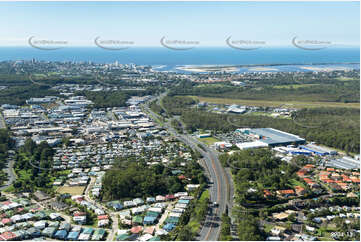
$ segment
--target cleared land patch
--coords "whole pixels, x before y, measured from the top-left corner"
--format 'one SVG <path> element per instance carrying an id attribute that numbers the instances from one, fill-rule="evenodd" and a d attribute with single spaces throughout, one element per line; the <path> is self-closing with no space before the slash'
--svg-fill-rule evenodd
<path id="1" fill-rule="evenodd" d="M 72 195 L 82 195 L 85 189 L 85 186 L 61 186 L 63 187 L 59 187 L 57 190 L 58 193 L 63 194 L 68 193 Z"/>

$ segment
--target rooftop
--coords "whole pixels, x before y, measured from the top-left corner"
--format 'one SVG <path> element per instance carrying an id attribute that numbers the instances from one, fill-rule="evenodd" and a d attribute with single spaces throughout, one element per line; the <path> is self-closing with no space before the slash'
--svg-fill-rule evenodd
<path id="1" fill-rule="evenodd" d="M 261 141 L 270 145 L 276 145 L 282 143 L 291 143 L 296 142 L 300 143 L 305 142 L 305 139 L 299 137 L 299 136 L 288 133 L 278 130 L 271 128 L 258 128 L 254 129 L 251 129 L 250 132 L 252 134 L 259 135 Z"/>

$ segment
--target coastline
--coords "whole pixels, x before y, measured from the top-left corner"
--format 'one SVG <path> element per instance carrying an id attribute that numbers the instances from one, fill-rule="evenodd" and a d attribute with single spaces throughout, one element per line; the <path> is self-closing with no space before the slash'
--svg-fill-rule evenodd
<path id="1" fill-rule="evenodd" d="M 299 63 L 295 64 L 265 64 L 231 65 L 187 65 L 177 66 L 170 69 L 170 71 L 192 73 L 199 74 L 199 73 L 222 72 L 236 73 L 237 72 L 287 72 L 289 71 L 294 72 L 298 71 L 302 72 L 309 71 L 321 71 L 325 72 L 334 71 L 346 71 L 354 69 L 360 69 L 360 63 L 316 63 L 304 64 Z"/>

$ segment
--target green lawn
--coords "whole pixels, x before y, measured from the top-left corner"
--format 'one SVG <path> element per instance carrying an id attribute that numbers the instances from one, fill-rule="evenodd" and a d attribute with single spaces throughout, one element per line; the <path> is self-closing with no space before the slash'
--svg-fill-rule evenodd
<path id="1" fill-rule="evenodd" d="M 306 186 L 301 182 L 295 179 L 292 179 L 289 181 L 292 186 L 300 186 L 304 188 L 306 188 Z"/>
<path id="2" fill-rule="evenodd" d="M 4 190 L 4 192 L 12 193 L 15 192 L 16 189 L 15 189 L 13 185 L 10 185 L 9 187 Z"/>
<path id="3" fill-rule="evenodd" d="M 205 199 L 210 197 L 209 192 L 209 190 L 205 190 L 202 194 L 199 200 L 201 201 L 205 200 Z"/>
<path id="4" fill-rule="evenodd" d="M 207 137 L 205 138 L 198 138 L 198 140 L 208 145 L 212 145 L 216 142 L 217 142 L 221 141 L 213 137 Z"/>

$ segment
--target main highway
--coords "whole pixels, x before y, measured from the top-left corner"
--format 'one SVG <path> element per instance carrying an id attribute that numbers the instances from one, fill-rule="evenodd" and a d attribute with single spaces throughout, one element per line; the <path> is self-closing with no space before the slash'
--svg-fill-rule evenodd
<path id="1" fill-rule="evenodd" d="M 204 159 L 204 167 L 207 175 L 211 181 L 209 189 L 210 193 L 210 203 L 209 209 L 202 227 L 196 239 L 202 241 L 217 241 L 219 236 L 221 225 L 221 216 L 227 209 L 231 209 L 229 201 L 233 196 L 230 192 L 230 177 L 227 176 L 219 160 L 216 151 L 212 149 L 189 134 L 180 134 L 170 125 L 170 121 L 160 124 L 165 128 L 175 137 L 192 148 L 192 149 L 200 152 Z M 165 93 L 149 101 L 143 106 L 143 110 L 149 114 L 155 119 L 160 117 L 150 109 L 148 105 L 153 100 L 162 98 L 165 94 Z M 217 203 L 217 206 L 214 206 L 213 203 Z"/>

